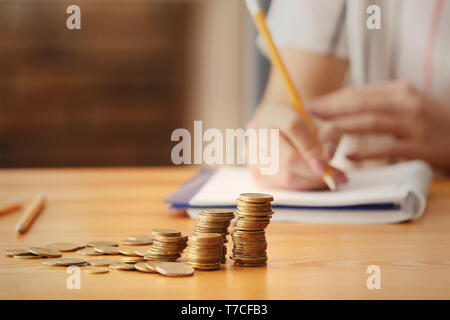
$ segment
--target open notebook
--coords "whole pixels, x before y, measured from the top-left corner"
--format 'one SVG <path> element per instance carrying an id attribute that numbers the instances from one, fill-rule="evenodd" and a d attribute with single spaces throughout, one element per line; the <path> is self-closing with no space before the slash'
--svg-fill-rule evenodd
<path id="1" fill-rule="evenodd" d="M 339 186 L 339 190 L 335 192 L 327 191 L 304 192 L 268 189 L 259 187 L 254 183 L 248 170 L 242 167 L 225 167 L 214 170 L 203 169 L 195 177 L 186 183 L 166 200 L 175 209 L 187 209 L 189 215 L 194 218 L 198 212 L 205 208 L 219 207 L 234 208 L 236 199 L 240 193 L 249 192 L 259 192 L 268 193 L 274 196 L 273 206 L 275 213 L 272 218 L 273 221 L 311 222 L 320 223 L 395 223 L 419 218 L 425 210 L 427 194 L 432 176 L 432 169 L 423 161 L 416 160 L 388 166 L 358 170 L 347 173 L 349 181 L 346 185 Z"/>

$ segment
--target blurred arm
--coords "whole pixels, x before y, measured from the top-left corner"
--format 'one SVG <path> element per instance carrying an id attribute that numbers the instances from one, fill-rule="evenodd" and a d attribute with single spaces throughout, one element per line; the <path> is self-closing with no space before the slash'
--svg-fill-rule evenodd
<path id="1" fill-rule="evenodd" d="M 320 54 L 305 50 L 282 48 L 280 52 L 291 76 L 299 92 L 302 99 L 305 103 L 310 99 L 333 91 L 341 87 L 349 65 L 348 60 L 329 55 Z M 261 105 L 262 104 L 289 104 L 288 96 L 280 75 L 272 69 L 268 82 Z"/>

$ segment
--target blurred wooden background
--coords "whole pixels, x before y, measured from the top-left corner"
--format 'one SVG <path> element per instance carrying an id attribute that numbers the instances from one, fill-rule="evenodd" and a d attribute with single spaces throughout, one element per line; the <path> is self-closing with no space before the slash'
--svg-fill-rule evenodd
<path id="1" fill-rule="evenodd" d="M 67 0 L 0 0 L 0 167 L 61 167 L 171 165 L 170 152 L 175 143 L 170 141 L 171 132 L 177 128 L 192 129 L 193 120 L 203 120 L 203 128 L 243 128 L 257 102 L 256 85 L 262 77 L 252 70 L 260 70 L 256 53 L 254 28 L 243 1 L 238 0 L 81 0 L 75 3 L 81 7 L 81 30 L 71 31 L 66 28 L 66 7 L 74 3 Z"/>
<path id="2" fill-rule="evenodd" d="M 182 116 L 185 107 L 184 100 L 186 35 L 189 24 L 189 5 L 184 2 L 134 1 L 76 1 L 82 10 L 82 30 L 71 31 L 66 28 L 66 7 L 73 3 L 66 1 L 2 1 L 0 8 L 0 167 L 81 166 L 157 165 L 170 163 L 170 132 L 183 125 Z"/>

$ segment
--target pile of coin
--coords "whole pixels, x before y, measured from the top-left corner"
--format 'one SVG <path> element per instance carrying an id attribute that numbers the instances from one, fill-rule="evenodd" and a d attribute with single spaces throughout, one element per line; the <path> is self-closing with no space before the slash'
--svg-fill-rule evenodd
<path id="1" fill-rule="evenodd" d="M 221 263 L 225 263 L 227 250 L 226 244 L 228 241 L 227 236 L 229 233 L 228 229 L 230 225 L 231 221 L 234 217 L 233 211 L 228 209 L 220 209 L 206 209 L 202 211 L 197 215 L 197 219 L 195 227 L 193 233 L 194 236 L 199 235 L 205 233 L 216 233 L 221 234 L 223 239 L 222 254 Z"/>
<path id="2" fill-rule="evenodd" d="M 153 241 L 152 246 L 146 253 L 145 257 L 151 260 L 164 261 L 176 261 L 181 255 L 187 244 L 188 237 L 183 235 L 179 231 L 167 229 L 154 229 L 152 231 Z"/>
<path id="3" fill-rule="evenodd" d="M 206 209 L 199 214 L 193 233 L 189 238 L 189 250 L 187 258 L 187 265 L 175 261 L 181 257 L 183 250 L 187 247 L 188 237 L 175 230 L 165 229 L 153 229 L 150 235 L 135 235 L 121 241 L 124 245 L 144 246 L 151 245 L 151 247 L 130 248 L 119 247 L 119 243 L 112 241 L 92 241 L 82 245 L 76 243 L 62 242 L 52 243 L 45 247 L 32 247 L 25 249 L 11 249 L 6 251 L 5 255 L 19 259 L 34 259 L 53 258 L 42 263 L 48 266 L 67 266 L 74 265 L 83 266 L 90 265 L 84 272 L 96 274 L 109 272 L 109 268 L 117 270 L 128 271 L 135 270 L 147 273 L 159 273 L 169 276 L 188 276 L 194 274 L 194 269 L 205 270 L 214 270 L 220 268 L 221 263 L 226 263 L 226 247 L 228 231 L 232 219 L 236 216 L 232 237 L 233 241 L 233 253 L 231 257 L 236 265 L 245 266 L 261 266 L 267 263 L 265 229 L 269 224 L 273 212 L 271 206 L 274 197 L 266 194 L 245 193 L 240 195 L 237 201 L 237 212 L 228 209 Z M 111 259 L 94 259 L 88 260 L 77 258 L 62 258 L 62 252 L 74 252 L 79 255 L 88 256 L 122 255 L 121 260 Z"/>
<path id="4" fill-rule="evenodd" d="M 97 274 L 108 273 L 110 269 L 124 271 L 139 271 L 145 273 L 157 273 L 171 277 L 180 277 L 193 275 L 195 270 L 190 266 L 180 262 L 166 262 L 160 259 L 174 259 L 171 257 L 158 255 L 156 260 L 147 255 L 151 254 L 148 248 L 125 248 L 119 247 L 117 242 L 109 241 L 92 241 L 84 245 L 66 242 L 52 243 L 45 247 L 32 247 L 25 249 L 10 249 L 5 251 L 5 256 L 20 259 L 43 259 L 54 258 L 42 261 L 43 265 L 54 267 L 61 266 L 75 266 L 82 267 L 84 272 L 92 274 Z M 163 248 L 164 252 L 174 247 L 177 252 L 176 257 L 180 255 L 182 250 L 186 247 L 187 237 L 175 230 L 155 229 L 152 233 L 158 239 L 156 243 L 159 249 Z M 145 235 L 132 236 L 120 242 L 123 244 L 143 246 L 152 243 L 153 239 L 149 236 Z M 102 256 L 109 255 L 109 257 L 86 260 L 81 258 L 68 258 L 62 257 L 62 252 L 74 252 L 77 254 L 85 256 Z M 120 255 L 124 256 L 120 260 L 108 258 L 112 255 Z M 158 241 L 165 243 L 160 245 Z"/>
<path id="5" fill-rule="evenodd" d="M 237 218 L 235 222 L 232 234 L 233 244 L 233 253 L 232 258 L 235 264 L 241 266 L 264 266 L 267 262 L 267 243 L 264 230 L 268 225 L 273 214 L 271 203 L 273 199 L 272 195 L 257 193 L 242 193 L 237 200 L 237 210 L 235 213 Z"/>
<path id="6" fill-rule="evenodd" d="M 223 252 L 223 235 L 219 233 L 200 233 L 200 234 L 189 236 L 188 255 L 188 264 L 196 269 L 203 270 L 214 270 L 219 268 L 223 257 L 222 250 Z"/>

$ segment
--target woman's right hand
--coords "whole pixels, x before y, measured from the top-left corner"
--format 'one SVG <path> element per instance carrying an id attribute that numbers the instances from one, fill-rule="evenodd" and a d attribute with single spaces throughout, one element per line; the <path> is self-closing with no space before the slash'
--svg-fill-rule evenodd
<path id="1" fill-rule="evenodd" d="M 326 163 L 330 160 L 332 151 L 322 150 L 317 141 L 300 116 L 290 105 L 284 104 L 274 105 L 270 104 L 260 106 L 247 127 L 257 129 L 279 129 L 279 168 L 278 172 L 272 175 L 262 175 L 258 165 L 249 165 L 253 175 L 259 185 L 264 187 L 299 190 L 311 190 L 324 189 L 327 187 L 321 178 L 326 167 Z M 334 179 L 336 183 L 345 183 L 347 179 L 344 173 L 334 168 Z"/>

